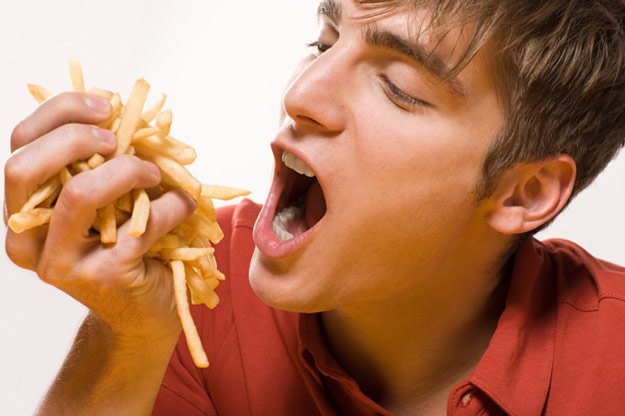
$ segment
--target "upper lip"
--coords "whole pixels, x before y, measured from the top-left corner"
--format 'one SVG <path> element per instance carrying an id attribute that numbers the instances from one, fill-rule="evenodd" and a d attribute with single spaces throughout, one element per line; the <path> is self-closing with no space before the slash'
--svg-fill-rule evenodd
<path id="1" fill-rule="evenodd" d="M 271 147 L 274 154 L 275 162 L 275 172 L 276 176 L 283 176 L 290 168 L 286 166 L 282 160 L 282 153 L 286 151 L 292 154 L 306 163 L 306 164 L 312 171 L 315 175 L 315 179 L 318 181 L 323 192 L 327 208 L 329 202 L 327 196 L 325 179 L 322 175 L 320 176 L 316 166 L 303 152 L 287 143 L 285 139 L 277 138 L 271 143 Z M 299 174 L 294 171 L 295 174 Z"/>

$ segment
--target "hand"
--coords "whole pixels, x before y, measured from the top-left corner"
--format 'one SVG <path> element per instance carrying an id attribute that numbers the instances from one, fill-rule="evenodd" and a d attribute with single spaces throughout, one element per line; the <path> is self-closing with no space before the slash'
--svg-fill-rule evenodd
<path id="1" fill-rule="evenodd" d="M 150 188 L 159 184 L 160 175 L 157 166 L 128 155 L 111 159 L 96 169 L 74 176 L 61 191 L 48 227 L 40 227 L 18 234 L 8 231 L 6 249 L 8 256 L 19 266 L 36 271 L 42 280 L 61 289 L 85 305 L 110 326 L 112 333 L 119 339 L 152 339 L 179 336 L 180 326 L 172 297 L 171 271 L 159 261 L 144 259 L 143 254 L 159 239 L 193 212 L 195 203 L 182 191 L 169 192 L 153 202 L 145 234 L 140 237 L 127 236 L 127 222 L 119 229 L 117 244 L 104 245 L 88 234 L 96 215 L 96 210 L 107 205 L 134 188 Z M 37 187 L 72 162 L 88 158 L 95 153 L 111 155 L 116 147 L 112 132 L 93 126 L 109 117 L 111 109 L 107 101 L 86 94 L 64 93 L 48 100 L 15 127 L 11 139 L 12 154 L 5 166 L 5 193 L 4 220 L 20 209 Z"/>

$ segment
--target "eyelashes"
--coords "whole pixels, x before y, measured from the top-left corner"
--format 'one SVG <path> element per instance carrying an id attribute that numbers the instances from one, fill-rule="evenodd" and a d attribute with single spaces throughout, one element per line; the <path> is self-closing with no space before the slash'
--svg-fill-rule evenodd
<path id="1" fill-rule="evenodd" d="M 432 105 L 422 100 L 416 98 L 406 93 L 389 79 L 387 76 L 382 74 L 380 78 L 386 90 L 392 97 L 388 98 L 402 109 L 409 111 L 413 110 L 418 107 L 432 108 Z M 317 57 L 326 52 L 333 46 L 316 40 L 314 40 L 304 45 L 308 48 L 313 49 L 315 57 Z M 396 103 L 395 100 L 401 101 L 401 104 Z"/>
<path id="2" fill-rule="evenodd" d="M 312 41 L 308 43 L 307 42 L 306 47 L 309 48 L 314 49 L 316 53 L 320 55 L 321 54 L 325 52 L 331 48 L 331 45 L 325 44 L 321 42 L 317 41 Z"/>

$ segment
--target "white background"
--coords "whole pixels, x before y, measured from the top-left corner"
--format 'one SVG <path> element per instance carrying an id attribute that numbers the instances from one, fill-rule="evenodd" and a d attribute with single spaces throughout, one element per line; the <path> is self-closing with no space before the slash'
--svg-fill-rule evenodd
<path id="1" fill-rule="evenodd" d="M 119 91 L 126 97 L 136 77 L 145 77 L 152 85 L 151 102 L 162 92 L 168 93 L 168 106 L 174 110 L 173 135 L 193 145 L 200 155 L 190 170 L 203 182 L 237 186 L 253 190 L 253 200 L 263 202 L 267 191 L 272 169 L 272 160 L 268 145 L 275 132 L 282 88 L 297 59 L 306 52 L 303 45 L 314 36 L 316 1 L 262 0 L 217 1 L 111 0 L 104 2 L 60 0 L 54 1 L 0 0 L 0 122 L 0 156 L 4 162 L 9 154 L 9 137 L 13 126 L 36 107 L 26 90 L 25 82 L 40 84 L 54 92 L 70 89 L 66 62 L 71 56 L 83 62 L 86 84 Z M 31 415 L 62 361 L 85 311 L 74 300 L 39 281 L 34 273 L 13 266 L 2 250 L 0 288 L 0 415 Z M 593 254 L 621 264 L 625 263 L 625 155 L 615 161 L 588 191 L 578 199 L 542 237 L 560 236 L 579 242 Z M 5 232 L 1 229 L 3 247 Z"/>

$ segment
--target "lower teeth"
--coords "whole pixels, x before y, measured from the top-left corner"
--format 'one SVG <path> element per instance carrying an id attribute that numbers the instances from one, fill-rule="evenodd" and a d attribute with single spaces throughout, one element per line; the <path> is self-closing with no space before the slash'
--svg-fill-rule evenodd
<path id="1" fill-rule="evenodd" d="M 285 208 L 275 215 L 272 225 L 272 229 L 275 235 L 279 237 L 282 241 L 287 241 L 294 238 L 294 235 L 287 231 L 287 227 L 289 223 L 302 218 L 303 212 L 298 201 L 296 206 L 289 206 Z"/>

